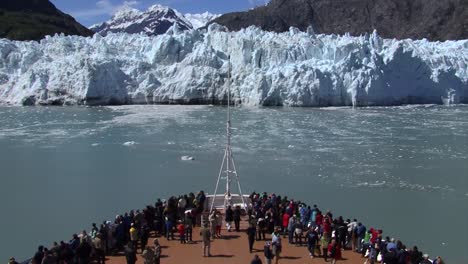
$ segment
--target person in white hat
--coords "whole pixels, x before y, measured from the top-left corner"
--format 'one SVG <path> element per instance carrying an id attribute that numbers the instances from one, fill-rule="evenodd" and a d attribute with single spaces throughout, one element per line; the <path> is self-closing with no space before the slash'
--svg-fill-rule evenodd
<path id="1" fill-rule="evenodd" d="M 419 263 L 422 264 L 431 264 L 433 263 L 429 260 L 429 256 L 428 254 L 424 254 L 423 256 L 423 260 Z"/>

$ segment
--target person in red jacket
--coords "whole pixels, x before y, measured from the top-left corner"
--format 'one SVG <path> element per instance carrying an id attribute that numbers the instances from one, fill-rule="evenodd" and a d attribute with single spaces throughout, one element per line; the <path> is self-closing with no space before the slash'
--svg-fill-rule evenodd
<path id="1" fill-rule="evenodd" d="M 329 238 L 330 239 L 332 235 L 332 231 L 330 219 L 327 217 L 324 218 L 323 229 L 323 236 L 325 236 Z"/>
<path id="2" fill-rule="evenodd" d="M 180 242 L 181 244 L 185 244 L 186 243 L 185 234 L 185 227 L 182 221 L 181 221 L 177 227 L 177 229 L 179 233 Z"/>
<path id="3" fill-rule="evenodd" d="M 328 248 L 328 254 L 332 261 L 331 263 L 334 264 L 339 260 L 342 258 L 341 252 L 341 248 L 339 242 L 338 244 L 334 238 L 329 245 Z"/>
<path id="4" fill-rule="evenodd" d="M 378 230 L 375 229 L 371 227 L 369 231 L 370 231 L 371 234 L 370 243 L 373 244 L 375 243 L 377 238 L 378 238 L 379 233 Z"/>
<path id="5" fill-rule="evenodd" d="M 283 215 L 282 220 L 282 229 L 281 231 L 283 235 L 284 238 L 287 232 L 287 229 L 289 221 L 290 216 L 289 214 L 285 212 Z"/>
<path id="6" fill-rule="evenodd" d="M 323 224 L 323 216 L 321 212 L 322 211 L 318 211 L 317 215 L 316 216 L 316 223 L 319 227 L 320 226 Z"/>

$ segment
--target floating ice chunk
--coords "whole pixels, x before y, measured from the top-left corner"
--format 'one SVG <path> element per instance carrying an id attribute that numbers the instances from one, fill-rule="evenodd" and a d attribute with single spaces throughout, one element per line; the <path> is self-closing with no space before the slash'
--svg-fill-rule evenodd
<path id="1" fill-rule="evenodd" d="M 125 146 L 133 146 L 137 144 L 135 141 L 129 141 L 122 144 Z"/>
<path id="2" fill-rule="evenodd" d="M 94 143 L 90 145 L 94 147 L 96 146 L 99 146 L 101 144 L 97 143 Z"/>
<path id="3" fill-rule="evenodd" d="M 289 147 L 290 149 L 296 147 L 293 145 L 288 145 L 288 149 Z"/>
<path id="4" fill-rule="evenodd" d="M 380 181 L 382 182 L 377 181 L 374 183 L 369 184 L 369 186 L 373 186 L 376 187 L 385 185 L 386 181 Z"/>
<path id="5" fill-rule="evenodd" d="M 194 157 L 190 156 L 181 156 L 181 160 L 184 161 L 189 161 L 194 160 Z"/>

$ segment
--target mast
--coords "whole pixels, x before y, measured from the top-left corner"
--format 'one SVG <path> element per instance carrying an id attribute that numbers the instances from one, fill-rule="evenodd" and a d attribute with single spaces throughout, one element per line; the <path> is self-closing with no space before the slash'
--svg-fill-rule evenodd
<path id="1" fill-rule="evenodd" d="M 232 156 L 231 149 L 231 123 L 230 102 L 230 96 L 231 90 L 230 92 L 231 80 L 231 69 L 230 56 L 228 56 L 228 78 L 227 83 L 228 87 L 227 98 L 227 121 L 226 125 L 227 143 L 227 147 L 229 156 Z M 231 162 L 227 162 L 226 165 L 226 194 L 224 195 L 230 195 L 230 168 L 229 163 Z"/>
<path id="2" fill-rule="evenodd" d="M 243 195 L 232 152 L 231 143 L 231 108 L 230 104 L 231 98 L 231 92 L 230 88 L 231 84 L 231 69 L 230 56 L 228 56 L 228 64 L 227 97 L 227 111 L 226 132 L 227 142 L 223 159 L 219 173 L 216 185 L 213 199 L 211 203 L 210 210 L 211 211 L 213 210 L 215 201 L 216 200 L 218 188 L 223 170 L 225 174 L 226 186 L 226 190 L 224 196 L 224 209 L 231 205 L 231 182 L 233 177 L 237 181 L 237 185 L 242 202 L 242 206 L 245 210 L 246 204 Z"/>

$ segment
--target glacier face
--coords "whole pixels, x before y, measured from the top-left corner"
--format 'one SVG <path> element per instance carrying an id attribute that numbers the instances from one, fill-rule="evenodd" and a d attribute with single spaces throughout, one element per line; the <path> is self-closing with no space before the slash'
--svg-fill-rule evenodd
<path id="1" fill-rule="evenodd" d="M 110 34 L 104 38 L 97 34 L 91 38 L 71 36 L 59 36 L 49 37 L 39 42 L 18 42 L 0 39 L 0 103 L 18 105 L 60 105 L 77 104 L 100 105 L 111 104 L 192 103 L 215 104 L 226 102 L 229 55 L 232 65 L 232 79 L 231 90 L 233 99 L 246 105 L 293 106 L 395 105 L 417 103 L 468 103 L 468 40 L 439 42 L 382 39 L 376 33 L 359 37 L 328 35 L 316 35 L 311 28 L 306 32 L 301 32 L 294 28 L 285 33 L 266 32 L 254 27 L 236 32 L 229 32 L 223 27 L 212 23 L 206 31 L 193 30 L 181 32 L 174 26 L 166 34 L 152 37 L 141 34 Z"/>

